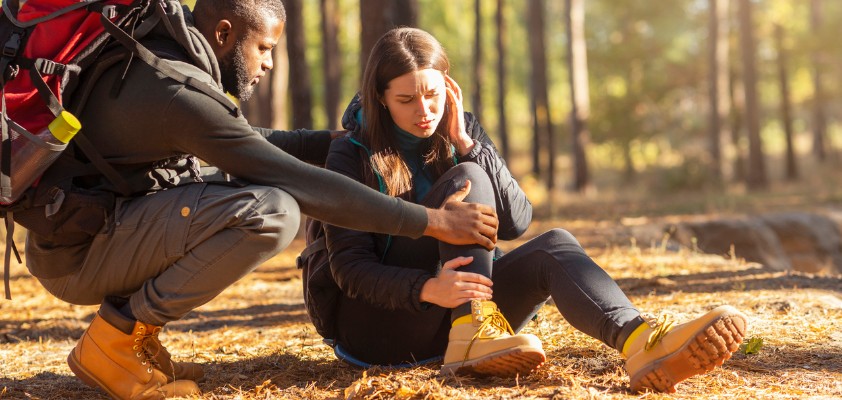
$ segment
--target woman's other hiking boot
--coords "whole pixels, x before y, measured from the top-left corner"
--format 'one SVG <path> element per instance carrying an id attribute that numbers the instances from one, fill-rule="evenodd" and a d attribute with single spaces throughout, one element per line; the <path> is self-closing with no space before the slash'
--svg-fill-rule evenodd
<path id="1" fill-rule="evenodd" d="M 630 387 L 633 393 L 648 389 L 660 392 L 675 393 L 675 385 L 689 377 L 709 371 L 723 364 L 739 347 L 745 336 L 747 328 L 747 317 L 731 306 L 721 306 L 696 319 L 676 326 L 666 316 L 653 323 L 645 323 L 632 333 L 623 347 L 623 355 L 627 358 L 625 368 L 630 378 Z"/>

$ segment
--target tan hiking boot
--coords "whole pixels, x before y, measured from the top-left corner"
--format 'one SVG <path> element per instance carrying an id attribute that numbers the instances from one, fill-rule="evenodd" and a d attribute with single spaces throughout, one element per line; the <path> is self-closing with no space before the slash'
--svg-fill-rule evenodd
<path id="1" fill-rule="evenodd" d="M 168 397 L 180 397 L 201 393 L 195 382 L 187 380 L 168 381 L 167 376 L 160 370 L 154 354 L 149 349 L 157 346 L 154 338 L 161 328 L 136 321 L 131 332 L 124 332 L 108 322 L 98 313 L 75 347 L 69 355 L 67 361 L 73 373 L 88 385 L 101 388 L 114 398 L 121 399 L 162 399 Z"/>
<path id="2" fill-rule="evenodd" d="M 674 393 L 676 384 L 692 376 L 703 373 L 723 364 L 739 347 L 745 335 L 747 327 L 747 317 L 731 306 L 721 306 L 696 319 L 676 326 L 664 316 L 656 323 L 641 325 L 629 338 L 624 346 L 623 352 L 627 359 L 625 367 L 630 379 L 630 387 L 633 392 L 638 392 L 648 388 L 656 391 Z"/>
<path id="3" fill-rule="evenodd" d="M 471 316 L 465 316 L 465 322 L 455 321 L 449 335 L 449 341 L 442 368 L 442 373 L 459 374 L 490 375 L 504 377 L 512 377 L 518 375 L 526 375 L 539 366 L 546 360 L 541 341 L 536 336 L 529 334 L 515 334 L 503 315 L 498 311 L 495 303 L 488 301 L 472 300 L 471 305 Z"/>
<path id="4" fill-rule="evenodd" d="M 169 382 L 180 380 L 188 380 L 196 382 L 200 382 L 204 377 L 204 370 L 201 364 L 190 362 L 175 362 L 171 360 L 171 355 L 161 342 L 157 333 L 153 337 L 159 350 L 155 358 L 160 370 L 167 376 Z"/>
<path id="5" fill-rule="evenodd" d="M 160 328 L 157 332 L 153 332 L 152 341 L 147 341 L 147 349 L 154 357 L 159 369 L 167 376 L 168 382 L 179 380 L 190 380 L 198 383 L 204 376 L 204 371 L 201 365 L 197 363 L 187 362 L 176 362 L 172 361 L 170 352 L 164 347 L 159 338 Z M 107 301 L 102 304 L 99 312 L 106 321 L 120 330 L 126 332 L 132 331 L 134 327 L 135 321 L 127 317 L 120 312 L 115 305 Z"/>

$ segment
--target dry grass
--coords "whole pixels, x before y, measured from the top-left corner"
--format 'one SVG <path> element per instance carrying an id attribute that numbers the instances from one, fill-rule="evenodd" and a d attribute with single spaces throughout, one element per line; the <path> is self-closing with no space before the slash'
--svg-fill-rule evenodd
<path id="1" fill-rule="evenodd" d="M 518 379 L 478 379 L 440 376 L 436 367 L 394 371 L 352 369 L 337 361 L 309 324 L 301 298 L 300 277 L 292 262 L 302 243 L 281 254 L 207 304 L 166 329 L 161 338 L 177 359 L 201 362 L 206 366 L 207 378 L 202 384 L 202 399 L 347 398 L 361 399 L 544 398 L 572 399 L 613 398 L 842 398 L 842 279 L 775 272 L 758 265 L 685 251 L 607 245 L 578 223 L 558 221 L 534 225 L 531 235 L 551 225 L 566 226 L 585 239 L 583 243 L 645 313 L 670 313 L 679 321 L 694 317 L 720 304 L 730 303 L 751 316 L 749 337 L 762 338 L 765 346 L 755 355 L 737 354 L 721 368 L 679 384 L 677 395 L 630 394 L 621 359 L 616 352 L 570 327 L 553 307 L 547 305 L 526 329 L 543 339 L 549 360 L 537 373 Z M 0 398 L 106 398 L 102 392 L 89 388 L 72 376 L 64 360 L 97 308 L 67 305 L 48 295 L 23 267 L 15 266 L 12 275 L 13 300 L 0 303 Z"/>

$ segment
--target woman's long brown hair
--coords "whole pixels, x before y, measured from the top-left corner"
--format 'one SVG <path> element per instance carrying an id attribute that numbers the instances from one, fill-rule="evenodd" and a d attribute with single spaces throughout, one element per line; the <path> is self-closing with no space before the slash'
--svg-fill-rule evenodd
<path id="1" fill-rule="evenodd" d="M 373 170 L 367 170 L 365 176 L 366 183 L 374 187 L 378 187 L 376 172 L 382 176 L 387 194 L 409 200 L 413 197 L 411 173 L 397 146 L 394 129 L 394 123 L 389 112 L 381 103 L 381 99 L 391 80 L 410 72 L 427 69 L 436 69 L 446 75 L 450 66 L 448 58 L 441 44 L 430 34 L 420 29 L 403 27 L 392 29 L 380 38 L 371 51 L 364 73 L 361 92 L 362 111 L 365 125 L 361 132 L 361 138 L 371 152 L 371 162 Z M 453 165 L 453 153 L 447 130 L 451 116 L 447 106 L 432 138 L 429 152 L 424 155 L 425 165 L 432 165 L 433 179 L 437 178 Z"/>

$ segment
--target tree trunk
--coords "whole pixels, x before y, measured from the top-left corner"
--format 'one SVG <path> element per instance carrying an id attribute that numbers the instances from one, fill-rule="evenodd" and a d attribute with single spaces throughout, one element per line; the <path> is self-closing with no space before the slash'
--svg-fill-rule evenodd
<path id="1" fill-rule="evenodd" d="M 586 155 L 586 147 L 589 140 L 588 120 L 590 112 L 589 97 L 589 83 L 586 46 L 584 31 L 584 7 L 583 0 L 566 0 L 565 7 L 568 42 L 568 66 L 572 107 L 570 121 L 573 158 L 573 189 L 579 192 L 584 192 L 590 184 L 590 179 Z"/>
<path id="2" fill-rule="evenodd" d="M 320 0 L 320 5 L 322 18 L 323 58 L 323 64 L 325 95 L 325 109 L 327 120 L 327 127 L 332 130 L 337 129 L 339 118 L 339 105 L 341 93 L 342 61 L 338 39 L 338 32 L 339 18 L 337 10 L 337 0 Z"/>
<path id="3" fill-rule="evenodd" d="M 531 100 L 533 119 L 534 142 L 533 147 L 533 170 L 537 176 L 546 178 L 545 183 L 550 192 L 554 187 L 554 166 L 555 146 L 550 117 L 548 97 L 545 48 L 544 37 L 544 19 L 545 9 L 543 0 L 529 0 L 529 47 L 532 71 L 531 78 L 531 89 L 532 93 Z M 541 155 L 541 149 L 545 149 L 545 154 Z"/>
<path id="4" fill-rule="evenodd" d="M 729 44 L 728 10 L 729 0 L 709 0 L 709 89 L 710 111 L 709 142 L 711 159 L 711 173 L 714 179 L 718 184 L 724 182 L 723 161 L 723 146 L 727 143 L 726 139 L 729 135 L 726 123 L 731 105 L 728 96 L 728 84 Z"/>
<path id="5" fill-rule="evenodd" d="M 742 133 L 745 98 L 743 91 L 743 86 L 739 71 L 734 67 L 730 72 L 730 82 L 729 91 L 731 102 L 733 106 L 731 117 L 731 127 L 730 131 L 731 135 L 731 144 L 734 149 L 733 172 L 732 180 L 736 182 L 741 182 L 746 179 L 745 156 L 741 138 Z"/>
<path id="6" fill-rule="evenodd" d="M 417 26 L 418 5 L 416 0 L 360 0 L 361 42 L 360 54 L 361 60 L 361 74 L 363 73 L 371 50 L 378 39 L 389 30 L 397 26 Z"/>
<path id="7" fill-rule="evenodd" d="M 305 38 L 302 0 L 285 0 L 287 19 L 286 27 L 287 33 L 287 43 L 290 67 L 290 85 L 292 109 L 292 128 L 312 128 L 312 103 L 310 71 L 306 58 L 306 42 Z"/>
<path id="8" fill-rule="evenodd" d="M 482 120 L 482 101 L 481 90 L 484 77 L 484 71 L 482 37 L 482 9 L 481 5 L 484 0 L 475 0 L 475 31 L 473 59 L 473 76 L 474 80 L 473 85 L 472 102 L 473 112 L 479 120 Z"/>
<path id="9" fill-rule="evenodd" d="M 740 0 L 739 6 L 740 24 L 740 39 L 743 64 L 743 75 L 745 102 L 745 117 L 748 130 L 749 148 L 748 172 L 746 182 L 748 189 L 765 189 L 768 185 L 765 167 L 765 163 L 760 134 L 760 127 L 759 104 L 757 85 L 756 52 L 751 0 Z"/>
<path id="10" fill-rule="evenodd" d="M 506 33 L 505 20 L 505 13 L 503 0 L 497 0 L 497 6 L 495 19 L 497 30 L 496 34 L 497 62 L 497 106 L 499 119 L 498 126 L 498 130 L 501 142 L 503 160 L 510 161 L 510 147 L 507 126 L 507 115 L 508 111 L 505 106 L 506 90 L 506 66 L 505 61 L 507 52 L 504 38 Z"/>
<path id="11" fill-rule="evenodd" d="M 787 62 L 788 56 L 784 46 L 784 34 L 783 27 L 778 24 L 775 27 L 775 43 L 778 55 L 777 59 L 781 101 L 781 117 L 786 139 L 786 179 L 794 182 L 798 177 L 797 167 L 793 145 L 793 125 L 791 107 L 791 99 L 788 79 Z"/>
<path id="12" fill-rule="evenodd" d="M 289 112 L 289 81 L 290 75 L 289 56 L 287 51 L 282 50 L 287 48 L 286 41 L 286 35 L 282 35 L 274 51 L 274 65 L 271 83 L 273 93 L 272 102 L 272 128 L 287 130 L 292 129 L 288 118 Z"/>
<path id="13" fill-rule="evenodd" d="M 827 119 L 825 109 L 825 101 L 823 75 L 823 57 L 819 50 L 819 46 L 815 46 L 811 55 L 813 70 L 813 84 L 814 88 L 813 111 L 813 152 L 820 162 L 824 162 L 826 158 L 826 151 L 825 144 L 827 133 Z M 821 37 L 823 21 L 822 14 L 822 4 L 821 0 L 811 0 L 810 7 L 811 30 L 814 37 Z"/>
<path id="14" fill-rule="evenodd" d="M 418 0 L 393 0 L 392 16 L 394 26 L 408 26 L 413 27 L 417 26 L 418 16 Z"/>

